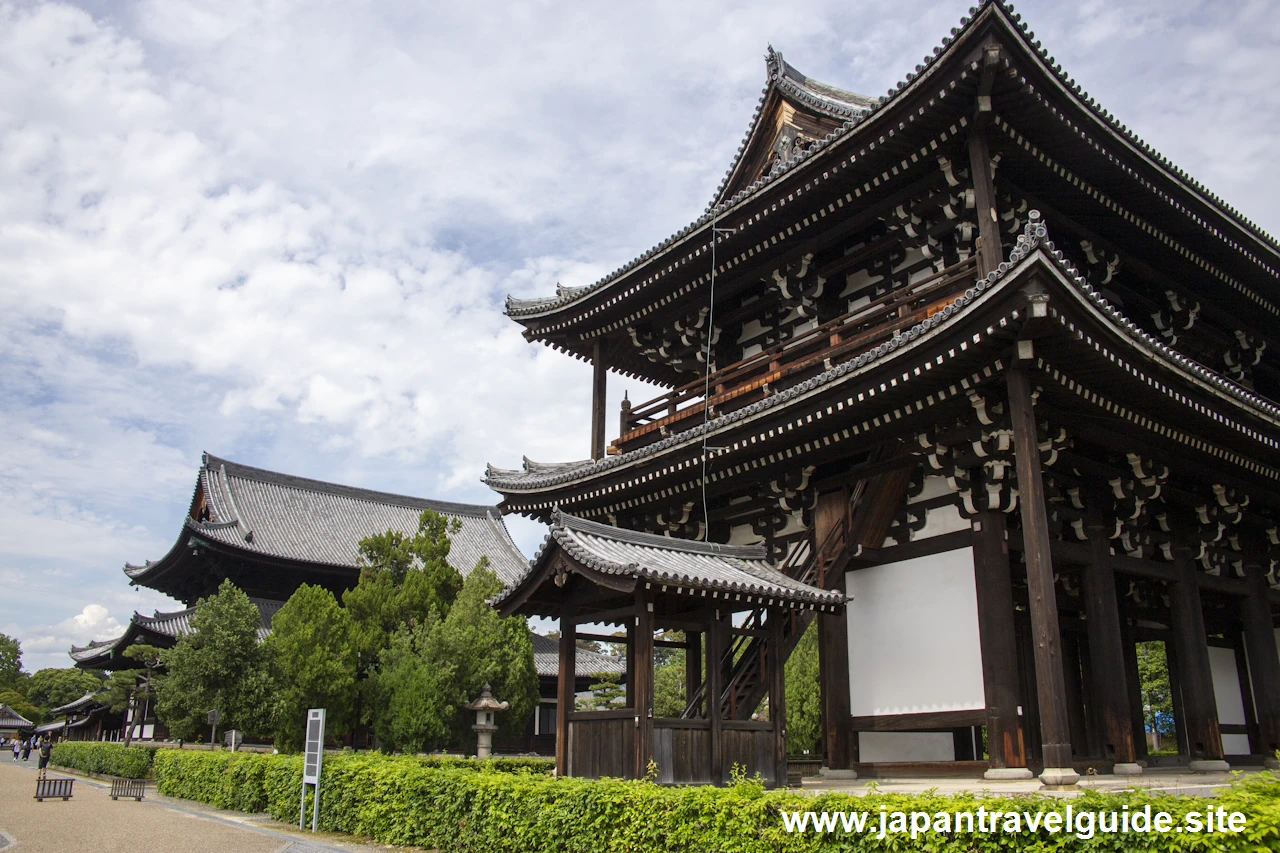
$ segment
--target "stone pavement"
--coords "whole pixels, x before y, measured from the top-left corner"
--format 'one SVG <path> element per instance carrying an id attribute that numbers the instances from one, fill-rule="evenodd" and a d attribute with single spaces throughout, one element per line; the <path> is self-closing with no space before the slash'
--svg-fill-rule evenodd
<path id="1" fill-rule="evenodd" d="M 815 794 L 837 791 L 858 795 L 874 792 L 887 793 L 920 793 L 931 790 L 943 794 L 986 792 L 999 795 L 1027 794 L 1036 793 L 1064 797 L 1077 796 L 1084 789 L 1107 790 L 1145 789 L 1168 793 L 1199 796 L 1213 796 L 1222 788 L 1230 784 L 1233 773 L 1194 773 L 1180 767 L 1149 768 L 1140 776 L 1091 775 L 1081 777 L 1077 790 L 1055 791 L 1043 789 L 1039 779 L 991 781 L 978 778 L 943 777 L 898 777 L 848 780 L 807 777 L 803 780 L 802 791 Z M 1242 768 L 1243 773 L 1257 772 L 1262 768 Z"/>
<path id="2" fill-rule="evenodd" d="M 345 836 L 304 833 L 262 815 L 247 815 L 219 810 L 188 801 L 160 796 L 149 788 L 143 801 L 110 799 L 108 783 L 58 771 L 49 775 L 75 777 L 74 795 L 68 802 L 57 799 L 35 800 L 36 760 L 34 754 L 29 762 L 15 762 L 7 755 L 0 755 L 0 851 L 18 853 L 190 853 L 354 853 L 358 851 L 386 851 L 388 846 L 360 843 Z"/>

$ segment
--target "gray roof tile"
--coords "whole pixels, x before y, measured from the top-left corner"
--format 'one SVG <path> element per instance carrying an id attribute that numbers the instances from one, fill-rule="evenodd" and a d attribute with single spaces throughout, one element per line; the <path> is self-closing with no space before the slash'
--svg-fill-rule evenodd
<path id="1" fill-rule="evenodd" d="M 579 649 L 575 653 L 575 676 L 579 678 L 588 678 L 603 674 L 624 675 L 626 667 L 624 657 L 597 653 Z M 558 677 L 559 669 L 559 643 L 557 639 L 531 633 L 535 665 L 538 676 Z"/>

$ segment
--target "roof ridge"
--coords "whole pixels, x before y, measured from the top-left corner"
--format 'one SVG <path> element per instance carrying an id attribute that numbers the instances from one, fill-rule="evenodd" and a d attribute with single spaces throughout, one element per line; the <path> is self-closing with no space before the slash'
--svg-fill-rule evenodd
<path id="1" fill-rule="evenodd" d="M 493 505 L 470 504 L 422 498 L 329 482 L 272 471 L 226 460 L 204 452 L 202 469 L 225 468 L 228 478 L 234 477 L 272 485 L 382 504 L 399 506 L 415 509 L 432 509 L 446 515 L 477 517 L 486 516 L 489 510 L 497 508 Z"/>
<path id="2" fill-rule="evenodd" d="M 730 545 L 692 540 L 642 532 L 614 526 L 573 515 L 557 508 L 553 511 L 552 520 L 553 529 L 557 527 L 583 533 L 606 536 L 619 541 L 660 549 L 687 553 L 729 557 L 747 560 L 767 560 L 767 552 L 764 546 Z"/>

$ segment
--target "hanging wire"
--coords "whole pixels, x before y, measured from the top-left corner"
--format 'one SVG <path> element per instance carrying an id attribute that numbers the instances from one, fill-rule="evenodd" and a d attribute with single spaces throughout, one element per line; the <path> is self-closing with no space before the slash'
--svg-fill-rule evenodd
<path id="1" fill-rule="evenodd" d="M 716 247 L 718 234 L 722 233 L 729 234 L 734 233 L 734 229 L 721 229 L 717 227 L 718 215 L 718 208 L 714 208 L 712 213 L 711 244 L 710 260 L 711 260 L 706 350 L 704 376 L 704 428 L 702 440 L 701 493 L 704 518 L 703 541 L 709 541 L 709 513 L 707 495 L 707 486 L 709 459 L 708 454 L 708 445 L 709 431 L 706 427 L 710 417 L 710 376 L 712 365 L 712 348 L 714 336 L 714 309 L 716 266 Z"/>

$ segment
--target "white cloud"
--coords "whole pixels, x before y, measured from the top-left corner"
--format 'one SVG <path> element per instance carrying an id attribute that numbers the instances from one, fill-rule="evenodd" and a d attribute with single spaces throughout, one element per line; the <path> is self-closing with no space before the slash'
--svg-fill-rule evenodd
<path id="1" fill-rule="evenodd" d="M 595 280 L 691 221 L 704 207 L 746 128 L 763 82 L 762 51 L 771 42 L 807 74 L 847 88 L 878 95 L 907 73 L 970 4 L 798 2 L 779 15 L 777 3 L 610 5 L 412 4 L 229 2 L 216 7 L 174 0 L 88 7 L 0 2 L 0 436 L 0 581 L 19 590 L 0 600 L 0 621 L 27 637 L 63 637 L 66 614 L 96 602 L 123 621 L 130 608 L 178 606 L 126 586 L 120 564 L 160 556 L 174 543 L 202 449 L 292 473 L 435 497 L 491 503 L 495 498 L 478 483 L 485 464 L 580 458 L 586 454 L 589 367 L 526 341 L 500 311 L 505 293 L 528 296 Z M 1263 224 L 1280 221 L 1270 162 L 1280 111 L 1277 19 L 1264 2 L 1231 9 L 1187 0 L 1179 3 L 1081 4 L 1019 3 L 1019 9 L 1070 74 L 1150 142 Z M 541 539 L 536 526 L 514 519 L 511 528 L 528 553 Z M 613 381 L 611 398 L 646 396 L 636 382 Z"/>

